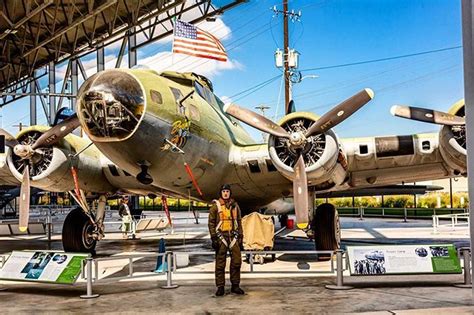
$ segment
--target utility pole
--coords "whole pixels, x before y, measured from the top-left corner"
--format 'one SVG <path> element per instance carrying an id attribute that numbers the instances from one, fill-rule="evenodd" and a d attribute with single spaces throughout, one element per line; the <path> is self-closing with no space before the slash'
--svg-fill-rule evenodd
<path id="1" fill-rule="evenodd" d="M 265 104 L 260 104 L 260 105 L 255 107 L 255 109 L 256 109 L 260 110 L 261 114 L 265 117 L 265 111 L 271 108 L 268 106 L 263 105 Z M 263 141 L 266 142 L 267 138 L 267 134 L 263 132 L 262 133 Z"/>
<path id="2" fill-rule="evenodd" d="M 23 124 L 21 121 L 20 123 L 16 125 L 11 125 L 14 127 L 18 127 L 20 132 L 21 131 L 23 130 L 23 127 L 28 127 L 27 125 L 23 125 Z"/>
<path id="3" fill-rule="evenodd" d="M 288 0 L 283 0 L 283 25 L 284 47 L 283 49 L 285 58 L 284 59 L 284 72 L 285 94 L 285 114 L 290 112 L 289 104 L 290 100 L 290 85 L 288 57 L 289 55 L 289 49 L 288 26 Z"/>
<path id="4" fill-rule="evenodd" d="M 277 49 L 275 56 L 275 60 L 277 68 L 283 68 L 284 81 L 285 85 L 285 115 L 291 112 L 290 104 L 291 98 L 291 78 L 294 74 L 292 70 L 298 68 L 298 57 L 299 53 L 289 47 L 288 21 L 290 18 L 293 22 L 298 21 L 301 16 L 301 11 L 297 12 L 293 10 L 289 11 L 288 8 L 288 0 L 283 0 L 283 10 L 278 10 L 274 5 L 273 10 L 275 17 L 282 13 L 283 17 L 283 50 Z"/>

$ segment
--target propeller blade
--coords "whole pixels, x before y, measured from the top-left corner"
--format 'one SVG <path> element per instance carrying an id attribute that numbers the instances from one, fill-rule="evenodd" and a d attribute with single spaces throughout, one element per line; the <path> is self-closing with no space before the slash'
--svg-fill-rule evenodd
<path id="1" fill-rule="evenodd" d="M 23 175 L 23 179 L 20 192 L 20 198 L 19 221 L 19 230 L 24 233 L 28 227 L 29 216 L 30 204 L 30 184 L 29 167 L 27 163 Z"/>
<path id="2" fill-rule="evenodd" d="M 0 128 L 0 135 L 6 136 L 5 137 L 5 143 L 8 147 L 13 148 L 16 144 L 17 146 L 18 142 L 16 138 L 8 132 L 5 130 Z"/>
<path id="3" fill-rule="evenodd" d="M 40 136 L 32 146 L 33 151 L 34 150 L 42 146 L 55 144 L 70 133 L 75 129 L 81 125 L 76 113 L 70 117 L 59 124 L 53 127 Z"/>
<path id="4" fill-rule="evenodd" d="M 275 136 L 278 137 L 288 138 L 291 136 L 282 127 L 270 120 L 265 117 L 250 110 L 246 109 L 234 104 L 228 104 L 223 107 L 224 112 L 249 125 L 257 129 Z"/>
<path id="5" fill-rule="evenodd" d="M 295 174 L 295 178 L 293 182 L 293 194 L 296 217 L 297 228 L 301 229 L 305 229 L 308 225 L 308 197 L 307 178 L 305 170 L 305 165 L 304 160 L 301 154 L 298 160 L 294 167 Z"/>
<path id="6" fill-rule="evenodd" d="M 306 132 L 305 137 L 307 137 L 325 132 L 325 131 L 334 127 L 346 119 L 368 102 L 373 98 L 374 92 L 370 89 L 366 88 L 349 98 L 344 101 L 332 109 L 317 120 Z"/>
<path id="7" fill-rule="evenodd" d="M 430 123 L 442 125 L 454 126 L 465 125 L 465 118 L 447 113 L 439 111 L 423 108 L 407 106 L 400 105 L 392 106 L 390 111 L 393 116 Z"/>

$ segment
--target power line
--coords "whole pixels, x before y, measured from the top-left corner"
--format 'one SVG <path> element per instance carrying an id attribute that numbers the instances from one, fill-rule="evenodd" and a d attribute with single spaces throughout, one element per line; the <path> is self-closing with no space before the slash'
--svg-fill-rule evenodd
<path id="1" fill-rule="evenodd" d="M 235 99 L 235 101 L 242 99 L 259 90 L 272 83 L 282 75 L 278 75 L 260 84 L 249 89 L 247 89 L 248 93 L 241 96 Z M 236 95 L 230 97 L 231 99 L 236 96 Z M 242 92 L 241 92 L 237 94 L 238 95 L 242 94 Z"/>
<path id="2" fill-rule="evenodd" d="M 395 68 L 383 71 L 370 74 L 366 74 L 357 80 L 351 79 L 349 82 L 351 86 L 357 83 L 361 83 L 366 80 L 392 71 L 398 70 L 411 65 L 411 63 L 406 65 L 396 66 Z M 388 60 L 395 59 L 401 59 L 401 57 L 405 58 L 431 53 L 441 52 L 449 50 L 455 50 L 463 46 L 456 46 L 452 47 L 424 52 L 418 53 L 409 54 L 401 56 L 393 57 L 388 57 L 392 59 L 383 58 Z M 299 100 L 317 95 L 323 94 L 330 91 L 322 89 L 315 90 L 295 95 L 294 99 Z M 341 82 L 340 82 L 329 88 L 331 90 L 336 90 L 341 88 Z M 316 69 L 327 69 L 332 68 L 337 66 L 325 66 Z M 365 63 L 379 61 L 383 59 L 375 59 L 372 61 L 368 61 Z M 353 62 L 355 63 L 345 64 L 348 65 L 357 64 L 357 62 Z M 257 84 L 257 86 L 267 81 L 267 79 L 261 83 Z M 270 101 L 270 104 L 274 104 L 275 101 Z M 246 92 L 252 88 L 249 88 L 245 90 Z M 313 69 L 307 69 L 304 71 L 308 71 Z M 269 102 L 267 99 L 267 103 Z"/>
<path id="3" fill-rule="evenodd" d="M 462 45 L 458 45 L 460 46 L 456 46 L 445 48 L 415 53 L 384 58 L 362 61 L 350 63 L 342 64 L 327 66 L 311 68 L 300 70 L 301 72 L 306 71 L 323 70 L 337 68 L 352 66 L 371 63 L 393 60 L 411 57 L 429 54 L 458 49 L 462 48 Z"/>

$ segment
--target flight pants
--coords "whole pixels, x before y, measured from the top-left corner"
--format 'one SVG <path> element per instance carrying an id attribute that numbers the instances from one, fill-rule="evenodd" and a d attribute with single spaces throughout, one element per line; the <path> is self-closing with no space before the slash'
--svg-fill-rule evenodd
<path id="1" fill-rule="evenodd" d="M 216 252 L 215 273 L 216 287 L 225 286 L 225 276 L 226 258 L 228 250 L 231 256 L 230 269 L 230 279 L 233 286 L 239 286 L 240 282 L 240 271 L 242 262 L 241 253 L 238 240 L 230 249 L 219 239 L 219 248 Z M 223 235 L 224 239 L 226 240 L 227 244 L 231 244 L 232 238 L 227 235 Z"/>

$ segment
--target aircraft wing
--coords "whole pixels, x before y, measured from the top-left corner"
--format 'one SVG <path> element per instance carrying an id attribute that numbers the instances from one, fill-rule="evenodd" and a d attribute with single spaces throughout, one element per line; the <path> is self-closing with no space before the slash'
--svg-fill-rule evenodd
<path id="1" fill-rule="evenodd" d="M 6 154 L 0 154 L 0 186 L 18 186 L 20 185 L 20 181 L 15 177 L 13 175 L 8 166 L 6 162 Z"/>
<path id="2" fill-rule="evenodd" d="M 466 171 L 466 163 L 460 159 L 450 158 L 450 154 L 457 153 L 456 148 L 452 147 L 450 141 L 444 141 L 441 134 L 421 134 L 397 136 L 376 137 L 341 140 L 343 149 L 347 158 L 347 179 L 337 190 L 368 188 L 410 182 L 439 179 L 463 175 Z"/>
<path id="3" fill-rule="evenodd" d="M 317 198 L 327 198 L 350 197 L 369 196 L 392 195 L 421 195 L 429 192 L 441 190 L 444 188 L 442 186 L 430 185 L 386 185 L 388 186 L 372 187 L 357 189 L 334 191 L 322 192 L 316 194 Z"/>

